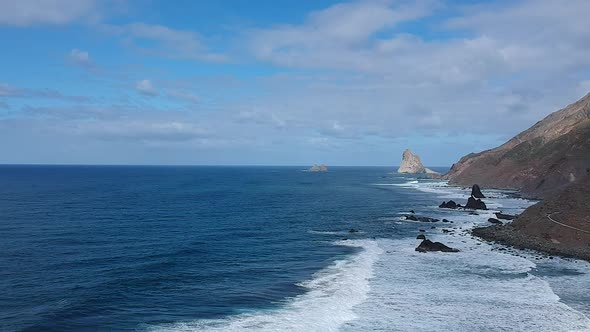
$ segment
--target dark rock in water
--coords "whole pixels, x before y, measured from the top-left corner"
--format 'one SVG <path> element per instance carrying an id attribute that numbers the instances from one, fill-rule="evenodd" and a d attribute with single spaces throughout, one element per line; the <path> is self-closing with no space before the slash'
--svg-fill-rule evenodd
<path id="1" fill-rule="evenodd" d="M 415 238 L 418 239 L 425 240 L 426 238 L 424 234 L 420 234 Z"/>
<path id="2" fill-rule="evenodd" d="M 457 249 L 451 248 L 439 242 L 433 242 L 429 240 L 425 239 L 420 244 L 415 250 L 419 252 L 437 251 L 446 252 L 459 252 L 459 250 Z"/>
<path id="3" fill-rule="evenodd" d="M 415 214 L 415 211 L 413 210 L 408 211 L 413 214 Z"/>
<path id="4" fill-rule="evenodd" d="M 447 219 L 442 219 L 442 222 L 449 222 L 449 220 Z"/>
<path id="5" fill-rule="evenodd" d="M 412 215 L 408 216 L 406 216 L 405 219 L 407 220 L 418 221 L 418 218 L 416 216 Z"/>
<path id="6" fill-rule="evenodd" d="M 471 211 L 473 212 L 469 212 L 469 215 L 480 215 L 478 213 Z"/>
<path id="7" fill-rule="evenodd" d="M 451 200 L 447 202 L 443 201 L 442 204 L 439 205 L 439 208 L 446 208 L 453 209 L 457 209 L 458 205 L 452 200 Z"/>
<path id="8" fill-rule="evenodd" d="M 465 208 L 470 209 L 474 209 L 487 210 L 487 206 L 485 204 L 481 199 L 477 199 L 473 197 L 469 197 L 469 198 L 465 207 Z"/>
<path id="9" fill-rule="evenodd" d="M 355 229 L 351 229 L 347 232 L 350 233 L 358 233 L 359 231 Z"/>
<path id="10" fill-rule="evenodd" d="M 443 233 L 448 233 L 451 231 L 447 229 L 442 229 Z"/>
<path id="11" fill-rule="evenodd" d="M 427 217 L 418 217 L 417 220 L 423 222 L 436 222 L 440 221 L 439 219 Z"/>
<path id="12" fill-rule="evenodd" d="M 421 229 L 419 229 L 419 232 L 425 232 L 425 230 Z"/>
<path id="13" fill-rule="evenodd" d="M 480 189 L 479 185 L 475 184 L 472 187 L 471 196 L 475 197 L 476 198 L 485 198 L 485 197 L 482 193 Z"/>
<path id="14" fill-rule="evenodd" d="M 504 214 L 502 213 L 495 213 L 495 214 L 498 219 L 511 220 L 517 219 L 515 215 Z"/>
<path id="15" fill-rule="evenodd" d="M 490 218 L 489 217 L 488 222 L 495 224 L 499 224 L 500 225 L 504 224 L 499 220 L 494 218 Z"/>

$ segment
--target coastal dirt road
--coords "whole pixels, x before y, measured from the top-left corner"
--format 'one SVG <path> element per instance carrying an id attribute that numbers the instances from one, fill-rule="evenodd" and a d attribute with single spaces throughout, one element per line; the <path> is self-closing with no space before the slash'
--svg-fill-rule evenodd
<path id="1" fill-rule="evenodd" d="M 585 230 L 577 228 L 573 226 L 567 225 L 553 219 L 552 216 L 552 215 L 560 213 L 561 212 L 554 212 L 546 215 L 548 219 L 552 222 L 561 226 L 565 227 L 578 231 L 585 233 L 590 234 L 590 231 Z"/>

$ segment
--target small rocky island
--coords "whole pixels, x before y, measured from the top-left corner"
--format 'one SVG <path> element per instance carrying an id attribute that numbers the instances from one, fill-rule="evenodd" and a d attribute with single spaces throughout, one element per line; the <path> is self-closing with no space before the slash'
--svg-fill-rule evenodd
<path id="1" fill-rule="evenodd" d="M 306 171 L 311 172 L 326 172 L 328 171 L 328 167 L 326 165 L 323 164 L 319 165 L 314 165 Z"/>
<path id="2" fill-rule="evenodd" d="M 413 154 L 408 148 L 403 153 L 402 158 L 402 162 L 398 170 L 398 173 L 417 174 L 427 174 L 438 175 L 439 173 L 425 167 L 422 163 L 419 156 L 417 154 Z"/>

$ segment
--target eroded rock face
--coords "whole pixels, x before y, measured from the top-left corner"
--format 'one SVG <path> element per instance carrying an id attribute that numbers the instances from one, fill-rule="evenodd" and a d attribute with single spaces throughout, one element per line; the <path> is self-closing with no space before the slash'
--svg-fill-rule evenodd
<path id="1" fill-rule="evenodd" d="M 465 207 L 467 209 L 476 209 L 487 210 L 487 207 L 485 203 L 480 199 L 475 199 L 472 195 L 470 198 L 469 196 L 467 203 Z"/>
<path id="2" fill-rule="evenodd" d="M 408 173 L 413 174 L 422 173 L 426 173 L 426 169 L 423 165 L 418 155 L 414 154 L 408 149 L 403 152 L 402 161 L 397 173 Z"/>
<path id="3" fill-rule="evenodd" d="M 461 185 L 471 185 L 475 183 L 485 187 L 518 189 L 527 197 L 544 197 L 558 192 L 577 180 L 585 176 L 590 166 L 590 94 L 561 110 L 553 113 L 499 147 L 478 153 L 473 153 L 465 156 L 458 161 L 444 177 L 450 184 Z"/>
<path id="4" fill-rule="evenodd" d="M 476 198 L 485 198 L 485 197 L 481 191 L 479 185 L 475 184 L 472 187 L 471 196 L 475 197 Z"/>

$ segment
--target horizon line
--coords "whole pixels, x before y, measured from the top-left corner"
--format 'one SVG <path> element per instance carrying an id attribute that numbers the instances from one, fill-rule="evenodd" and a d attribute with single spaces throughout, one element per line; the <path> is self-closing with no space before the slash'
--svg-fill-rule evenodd
<path id="1" fill-rule="evenodd" d="M 282 164 L 105 164 L 77 163 L 0 163 L 0 166 L 127 166 L 131 167 L 135 166 L 156 167 L 310 167 L 316 165 L 322 165 L 320 164 L 294 164 L 290 165 Z M 323 164 L 329 167 L 386 167 L 399 168 L 401 165 L 340 165 L 342 164 L 334 165 Z M 441 168 L 450 168 L 450 166 L 430 166 L 428 167 Z"/>

